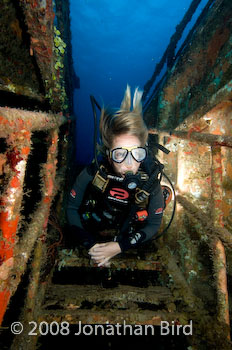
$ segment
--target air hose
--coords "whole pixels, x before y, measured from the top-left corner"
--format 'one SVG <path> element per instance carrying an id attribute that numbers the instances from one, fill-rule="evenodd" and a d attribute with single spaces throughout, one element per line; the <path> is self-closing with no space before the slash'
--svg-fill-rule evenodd
<path id="1" fill-rule="evenodd" d="M 173 192 L 173 208 L 171 217 L 168 224 L 167 225 L 162 231 L 163 232 L 161 232 L 152 239 L 155 240 L 162 236 L 169 228 L 173 220 L 175 214 L 176 206 L 176 198 L 175 191 L 174 187 L 172 183 L 166 174 L 163 171 L 163 175 L 166 179 L 170 185 Z"/>
<path id="2" fill-rule="evenodd" d="M 95 105 L 97 106 L 100 111 L 101 111 L 101 108 L 98 103 L 94 97 L 95 96 L 90 95 L 90 98 L 93 112 L 94 118 L 94 157 L 96 164 L 96 165 L 100 172 L 100 169 L 97 157 L 97 146 L 96 148 L 97 142 L 97 129 L 98 131 L 97 122 L 97 117 Z"/>

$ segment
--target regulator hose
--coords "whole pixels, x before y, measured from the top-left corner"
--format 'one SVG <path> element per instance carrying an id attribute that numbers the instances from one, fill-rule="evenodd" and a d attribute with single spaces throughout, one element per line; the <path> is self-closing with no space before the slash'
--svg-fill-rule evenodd
<path id="1" fill-rule="evenodd" d="M 98 130 L 97 121 L 97 117 L 95 105 L 97 106 L 100 111 L 101 111 L 101 107 L 100 106 L 94 97 L 95 96 L 90 95 L 90 98 L 93 112 L 94 118 L 94 157 L 97 168 L 100 170 L 100 169 L 97 157 L 97 128 Z"/>
<path id="2" fill-rule="evenodd" d="M 173 208 L 171 217 L 169 222 L 163 231 L 161 232 L 152 239 L 155 240 L 162 236 L 169 228 L 173 220 L 175 214 L 176 206 L 176 196 L 174 187 L 171 181 L 165 173 L 163 171 L 163 175 L 166 179 L 170 185 L 172 189 L 173 193 L 173 198 L 174 202 L 173 203 Z"/>

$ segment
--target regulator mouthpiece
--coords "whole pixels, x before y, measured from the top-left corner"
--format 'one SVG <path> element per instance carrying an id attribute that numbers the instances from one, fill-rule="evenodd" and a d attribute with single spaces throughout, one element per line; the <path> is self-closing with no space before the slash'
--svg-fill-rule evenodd
<path id="1" fill-rule="evenodd" d="M 130 171 L 128 171 L 125 173 L 125 177 L 124 182 L 126 186 L 129 190 L 133 190 L 133 189 L 137 188 L 140 182 L 140 177 L 137 173 L 137 175 L 132 174 L 134 173 Z"/>

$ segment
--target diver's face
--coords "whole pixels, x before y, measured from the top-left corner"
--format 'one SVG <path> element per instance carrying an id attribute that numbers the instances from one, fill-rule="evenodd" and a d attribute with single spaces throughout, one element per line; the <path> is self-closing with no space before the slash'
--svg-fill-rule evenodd
<path id="1" fill-rule="evenodd" d="M 130 171 L 134 174 L 136 174 L 138 170 L 141 163 L 142 162 L 137 162 L 132 156 L 130 151 L 125 159 L 125 160 L 120 163 L 116 163 L 111 158 L 112 165 L 115 172 L 117 174 L 123 177 L 124 177 L 126 172 Z M 127 134 L 122 134 L 114 137 L 112 145 L 111 150 L 122 147 L 128 148 L 133 147 L 141 147 L 141 143 L 138 137 L 133 135 Z"/>

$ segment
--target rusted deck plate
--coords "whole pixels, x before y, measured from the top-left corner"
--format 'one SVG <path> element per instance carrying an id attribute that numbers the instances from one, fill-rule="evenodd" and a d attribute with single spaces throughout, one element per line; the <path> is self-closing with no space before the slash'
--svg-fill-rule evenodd
<path id="1" fill-rule="evenodd" d="M 150 253 L 146 254 L 146 259 L 142 259 L 138 256 L 134 255 L 134 257 L 128 256 L 128 258 L 126 254 L 124 258 L 120 256 L 112 259 L 110 267 L 112 269 L 117 269 L 140 270 L 162 271 L 161 263 L 157 260 L 157 255 Z M 58 268 L 60 269 L 63 267 L 98 267 L 92 263 L 88 257 L 80 254 L 78 255 L 74 253 L 72 254 L 65 250 L 66 254 L 64 251 L 60 251 L 59 255 Z"/>
<path id="2" fill-rule="evenodd" d="M 171 321 L 180 320 L 183 325 L 186 321 L 181 320 L 186 320 L 186 316 L 179 313 L 173 312 L 165 312 L 162 310 L 157 311 L 139 310 L 135 311 L 127 310 L 105 310 L 101 311 L 83 310 L 59 310 L 51 311 L 44 311 L 40 316 L 41 320 L 50 323 L 53 321 L 60 323 L 66 321 L 72 324 L 79 324 L 80 321 L 83 324 L 123 324 L 123 323 L 135 325 L 138 324 L 149 324 L 153 325 L 160 326 L 161 321 L 167 321 L 170 325 L 174 324 Z"/>
<path id="3" fill-rule="evenodd" d="M 99 305 L 104 308 L 126 308 L 131 307 L 132 303 L 137 309 L 139 304 L 143 304 L 158 305 L 162 303 L 168 308 L 168 304 L 172 302 L 172 295 L 168 288 L 160 286 L 150 286 L 145 288 L 126 285 L 121 285 L 114 288 L 107 288 L 97 285 L 62 285 L 54 284 L 49 287 L 46 293 L 46 297 L 42 308 L 52 310 L 60 309 L 73 310 L 81 309 L 86 303 Z"/>

